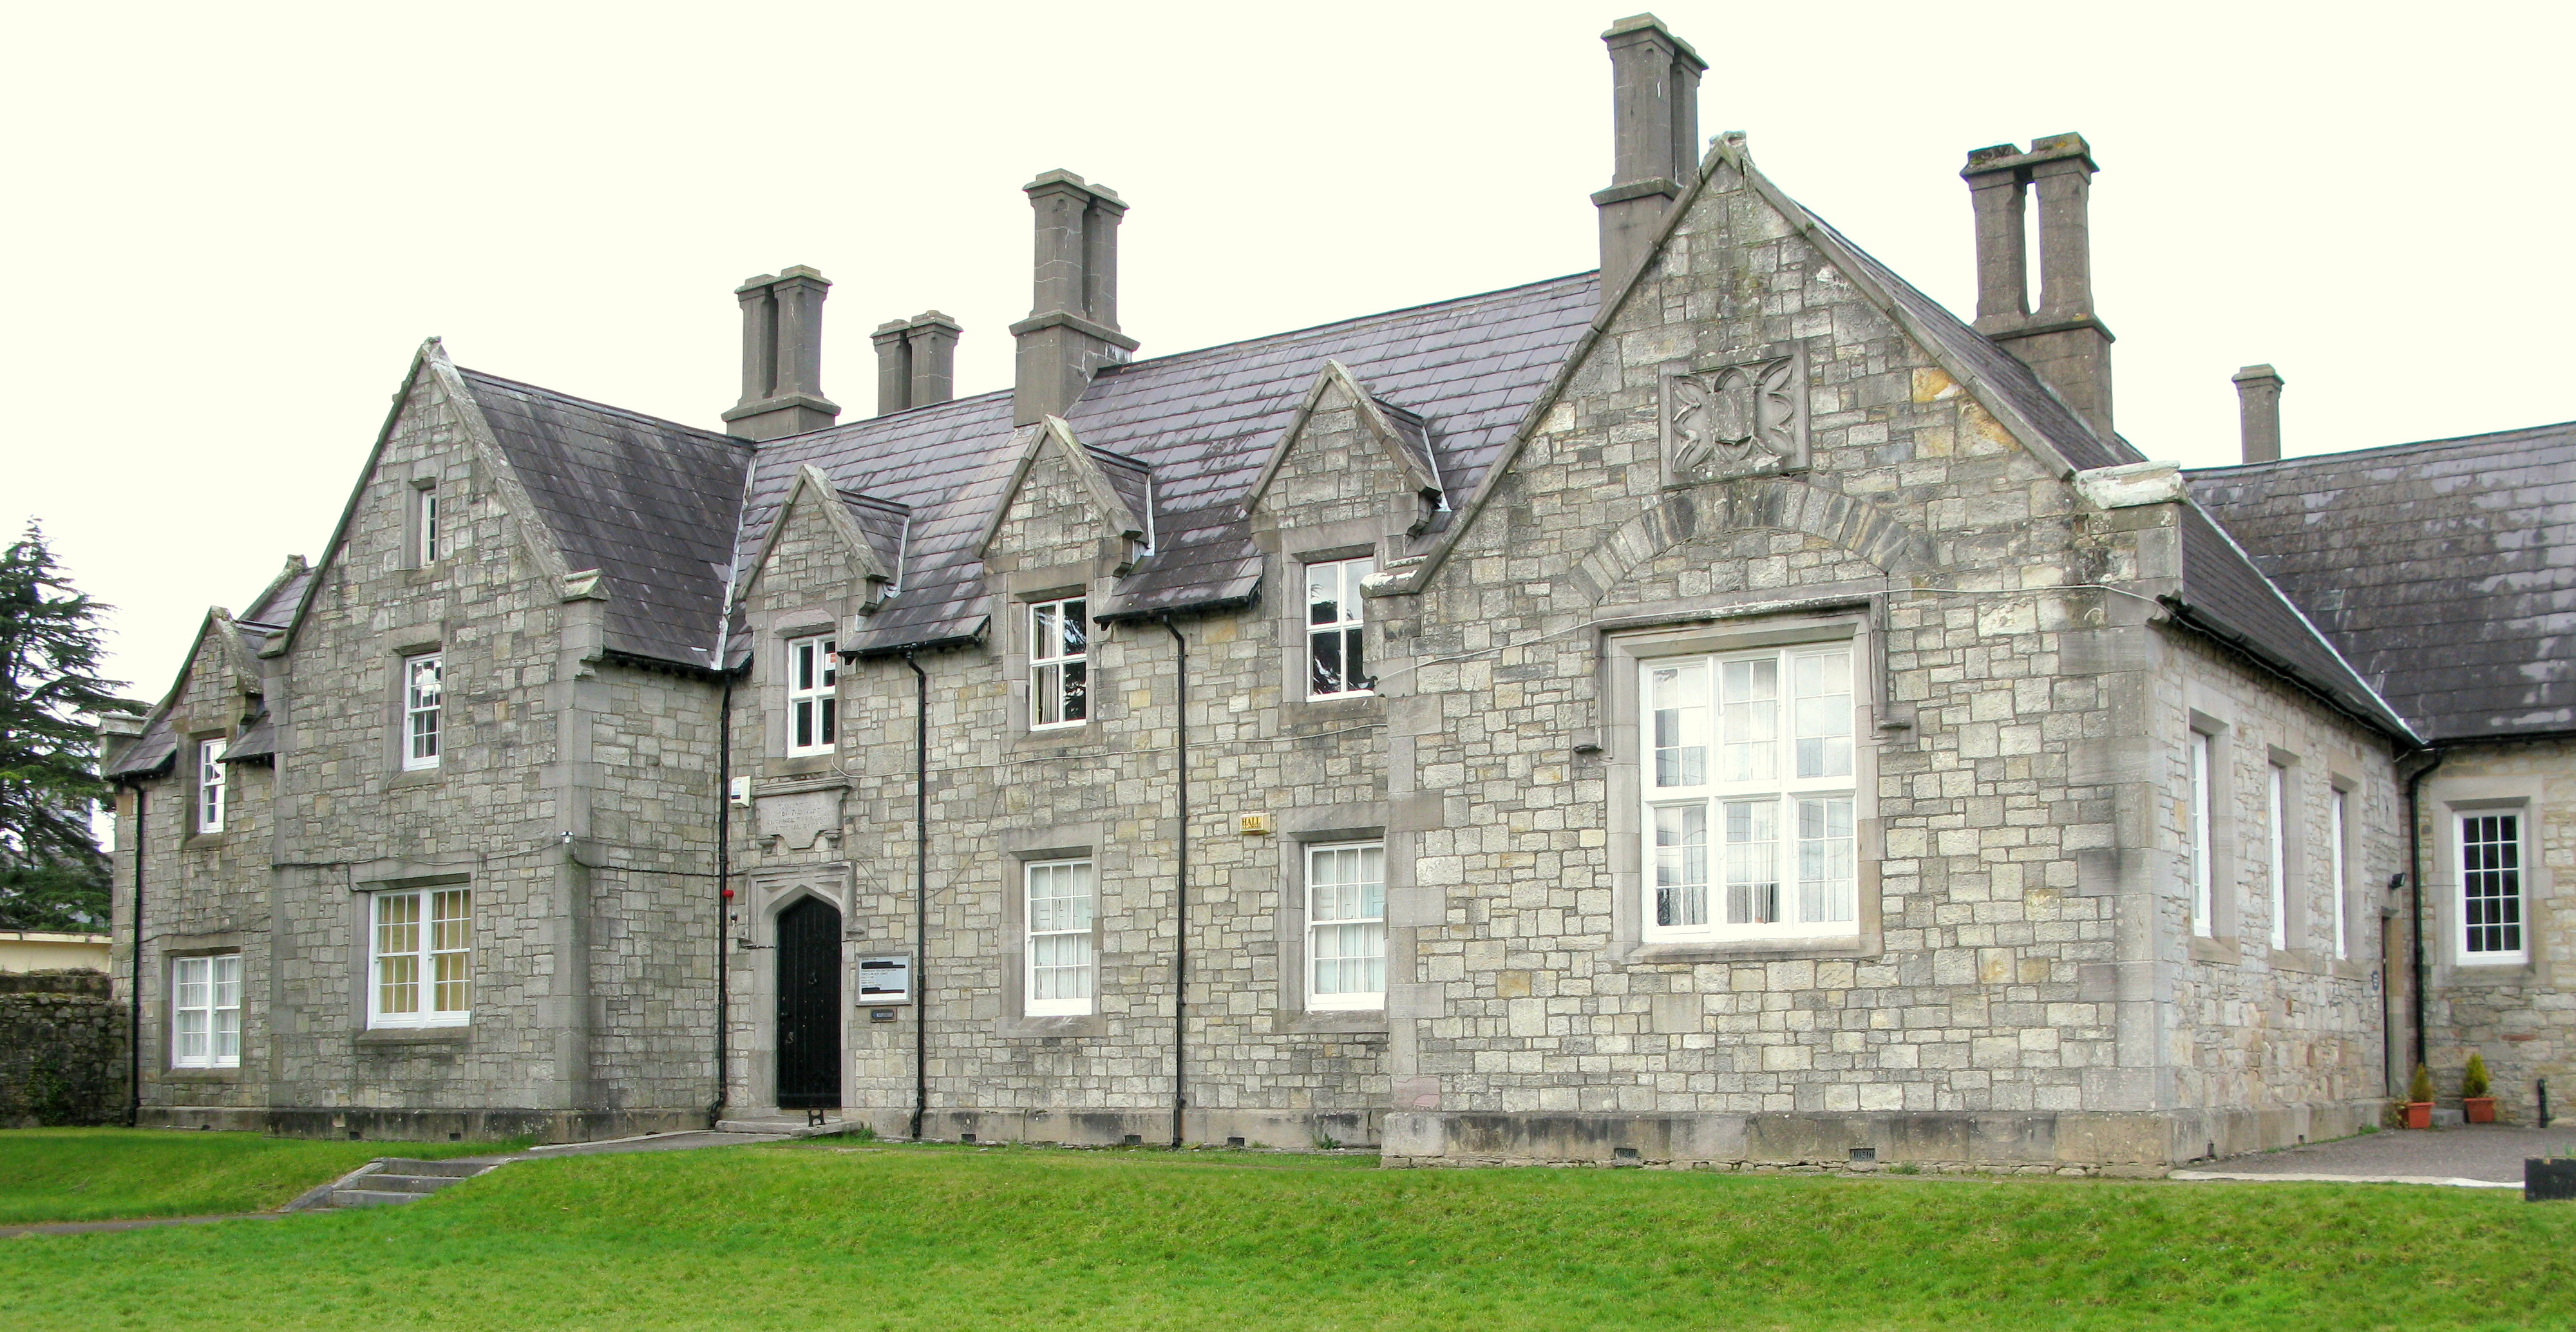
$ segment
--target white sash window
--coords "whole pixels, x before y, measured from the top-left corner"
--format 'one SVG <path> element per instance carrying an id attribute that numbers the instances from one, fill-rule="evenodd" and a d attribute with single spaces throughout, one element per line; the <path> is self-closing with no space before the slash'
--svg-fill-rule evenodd
<path id="1" fill-rule="evenodd" d="M 1375 678 L 1366 673 L 1361 582 L 1375 571 L 1375 560 L 1364 558 L 1305 565 L 1309 652 L 1309 698 L 1326 698 L 1373 693 Z"/>
<path id="2" fill-rule="evenodd" d="M 786 646 L 788 695 L 788 729 L 786 754 L 793 756 L 834 752 L 837 742 L 837 664 L 835 639 L 827 635 L 790 640 Z"/>
<path id="3" fill-rule="evenodd" d="M 2523 905 L 2521 818 L 2519 812 L 2481 812 L 2459 814 L 2457 822 L 2461 899 L 2459 945 L 2462 962 L 2473 965 L 2522 963 L 2528 960 Z"/>
<path id="4" fill-rule="evenodd" d="M 471 891 L 461 887 L 376 893 L 372 901 L 369 1026 L 379 1028 L 461 1026 L 469 1021 L 473 972 Z"/>
<path id="5" fill-rule="evenodd" d="M 1026 866 L 1026 981 L 1025 1012 L 1030 1016 L 1087 1015 L 1094 1011 L 1093 927 L 1095 904 L 1092 861 L 1083 860 L 1032 863 Z"/>
<path id="6" fill-rule="evenodd" d="M 439 768 L 443 749 L 443 655 L 432 653 L 405 659 L 403 666 L 404 691 L 403 766 L 407 771 Z"/>
<path id="7" fill-rule="evenodd" d="M 172 962 L 172 1012 L 171 1065 L 176 1068 L 238 1068 L 240 1061 L 240 954 L 176 958 Z"/>
<path id="8" fill-rule="evenodd" d="M 1383 843 L 1313 846 L 1307 856 L 1309 986 L 1308 1008 L 1325 1010 L 1378 1009 L 1385 1005 L 1385 947 Z"/>
<path id="9" fill-rule="evenodd" d="M 2187 828 L 2193 894 L 2190 923 L 2195 937 L 2214 937 L 2213 813 L 2211 796 L 2213 745 L 2211 736 L 2201 731 L 2190 732 Z"/>
<path id="10" fill-rule="evenodd" d="M 1032 729 L 1082 725 L 1088 716 L 1087 638 L 1088 628 L 1086 600 L 1074 598 L 1033 604 L 1030 609 L 1030 689 Z"/>
<path id="11" fill-rule="evenodd" d="M 227 750 L 227 742 L 221 739 L 200 741 L 198 751 L 197 778 L 198 782 L 197 831 L 204 833 L 220 832 L 224 829 L 227 811 L 227 773 L 222 760 Z"/>
<path id="12" fill-rule="evenodd" d="M 1853 652 L 1848 644 L 1645 660 L 1641 680 L 1647 882 L 1644 935 L 1650 942 L 1836 936 L 1857 932 Z"/>

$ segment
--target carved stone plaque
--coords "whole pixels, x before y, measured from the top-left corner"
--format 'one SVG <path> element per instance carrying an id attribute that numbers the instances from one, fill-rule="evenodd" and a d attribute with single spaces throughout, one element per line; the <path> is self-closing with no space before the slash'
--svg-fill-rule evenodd
<path id="1" fill-rule="evenodd" d="M 821 834 L 840 832 L 843 791 L 837 788 L 758 797 L 756 808 L 759 837 L 781 837 L 788 848 L 799 850 L 810 849 Z"/>
<path id="2" fill-rule="evenodd" d="M 1661 420 L 1665 485 L 1688 485 L 1735 477 L 1803 470 L 1808 464 L 1808 380 L 1804 345 L 1791 343 L 1759 352 L 1733 353 L 1684 370 L 1668 368 L 1661 380 Z"/>

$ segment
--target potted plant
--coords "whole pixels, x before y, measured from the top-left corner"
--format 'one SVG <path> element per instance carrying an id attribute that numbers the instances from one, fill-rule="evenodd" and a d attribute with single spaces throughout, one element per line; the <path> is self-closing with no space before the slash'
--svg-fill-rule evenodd
<path id="1" fill-rule="evenodd" d="M 2466 1121 L 2475 1124 L 2494 1123 L 2495 1102 L 2491 1092 L 2489 1075 L 2481 1053 L 2472 1051 L 2464 1071 L 2462 1086 L 2462 1101 Z"/>
<path id="2" fill-rule="evenodd" d="M 2430 1129 L 2433 1106 L 2433 1084 L 2427 1069 L 2419 1063 L 2410 1082 L 2407 1100 L 2404 1109 L 2404 1127 L 2411 1129 Z"/>

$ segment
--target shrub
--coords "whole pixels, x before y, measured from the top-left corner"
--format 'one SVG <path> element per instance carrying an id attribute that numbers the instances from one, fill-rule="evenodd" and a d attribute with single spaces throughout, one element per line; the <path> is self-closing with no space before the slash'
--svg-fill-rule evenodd
<path id="1" fill-rule="evenodd" d="M 2427 1068 L 2419 1063 L 2409 1084 L 2408 1101 L 2418 1103 L 2431 1102 L 2434 1098 L 2433 1083 Z"/>
<path id="2" fill-rule="evenodd" d="M 2465 1098 L 2482 1098 L 2490 1095 L 2490 1075 L 2480 1052 L 2472 1052 L 2467 1062 L 2463 1077 L 2461 1095 Z"/>

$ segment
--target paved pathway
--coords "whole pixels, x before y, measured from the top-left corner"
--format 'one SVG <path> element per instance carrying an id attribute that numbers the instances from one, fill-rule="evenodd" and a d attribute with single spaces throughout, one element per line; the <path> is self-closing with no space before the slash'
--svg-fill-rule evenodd
<path id="1" fill-rule="evenodd" d="M 693 1131 L 533 1148 L 518 1152 L 447 1160 L 492 1165 L 553 1157 L 681 1150 L 783 1141 L 791 1135 L 783 1132 L 775 1134 L 736 1132 Z M 0 1237 L 79 1234 L 251 1219 L 276 1219 L 289 1213 L 281 1211 L 255 1213 L 32 1224 L 0 1227 Z"/>
<path id="2" fill-rule="evenodd" d="M 2173 1173 L 2177 1179 L 2212 1178 L 2375 1180 L 2521 1187 L 2526 1157 L 2576 1153 L 2576 1122 L 2544 1130 L 2496 1125 L 2465 1126 L 2423 1131 L 2385 1130 L 2368 1135 L 2207 1162 Z"/>

